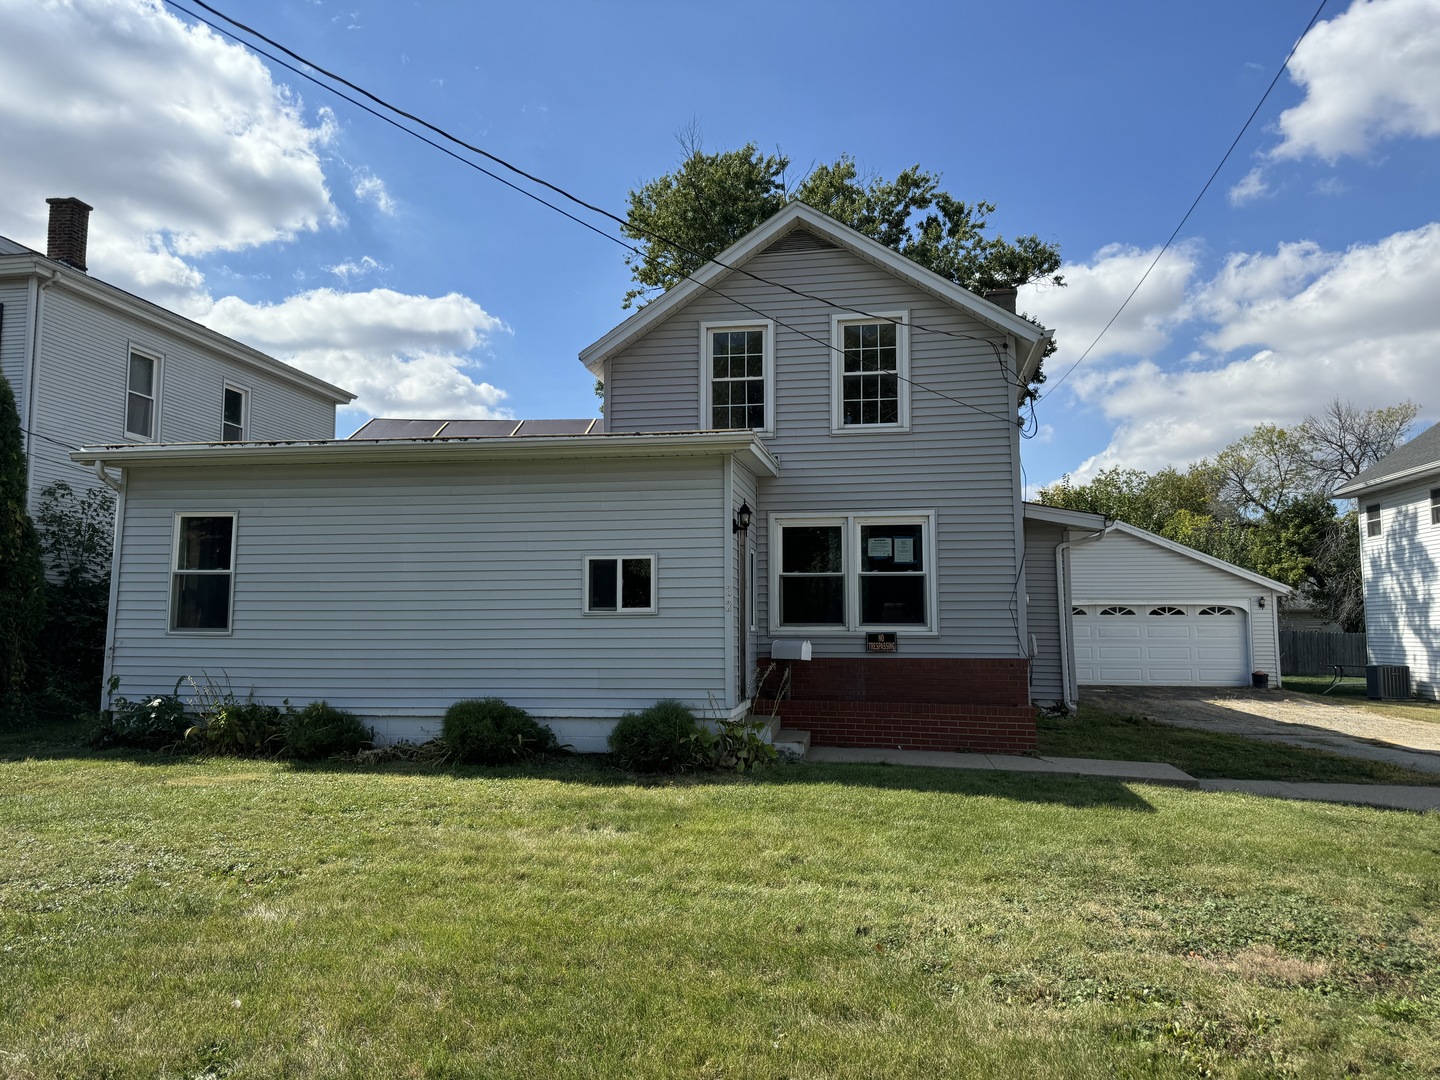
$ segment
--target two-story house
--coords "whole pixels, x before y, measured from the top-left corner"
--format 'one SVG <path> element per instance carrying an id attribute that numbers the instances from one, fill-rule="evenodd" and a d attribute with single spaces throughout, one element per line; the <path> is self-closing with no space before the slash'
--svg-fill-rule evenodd
<path id="1" fill-rule="evenodd" d="M 70 459 L 72 448 L 99 443 L 211 443 L 230 441 L 334 438 L 336 406 L 353 400 L 353 395 L 86 273 L 89 206 L 74 198 L 51 198 L 46 255 L 0 236 L 0 369 L 15 394 L 29 467 L 28 492 L 32 511 L 43 488 L 61 479 L 77 490 L 100 484 L 97 474 Z"/>
<path id="2" fill-rule="evenodd" d="M 418 737 L 457 699 L 495 694 L 528 709 L 579 750 L 600 749 L 616 717 L 668 697 L 709 713 L 741 713 L 756 698 L 778 697 L 781 717 L 823 744 L 1024 750 L 1035 746 L 1034 702 L 1074 698 L 1063 587 L 1066 547 L 1100 531 L 1101 518 L 1022 503 L 1017 405 L 1045 349 L 1048 332 L 807 207 L 794 204 L 582 352 L 582 362 L 606 384 L 605 421 L 377 421 L 346 441 L 267 442 L 259 430 L 238 445 L 91 447 L 74 458 L 123 482 L 108 667 L 127 696 L 168 691 L 180 676 L 224 673 L 232 689 L 267 701 L 324 699 L 360 713 L 386 737 Z"/>

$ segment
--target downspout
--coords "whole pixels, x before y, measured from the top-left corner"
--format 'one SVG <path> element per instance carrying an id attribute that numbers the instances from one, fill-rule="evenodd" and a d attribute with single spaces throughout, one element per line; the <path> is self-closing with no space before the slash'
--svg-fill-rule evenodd
<path id="1" fill-rule="evenodd" d="M 122 542 L 126 508 L 126 497 L 123 470 L 118 481 L 105 471 L 103 461 L 97 459 L 95 469 L 101 480 L 117 492 L 113 530 L 112 561 L 106 624 L 102 671 L 102 696 L 99 708 L 106 713 L 111 707 L 111 702 L 116 632 L 116 615 L 121 557 L 124 546 Z"/>
<path id="2" fill-rule="evenodd" d="M 103 460 L 96 460 L 94 470 L 100 481 L 118 494 L 123 493 L 123 472 L 118 478 L 107 472 Z"/>
<path id="3" fill-rule="evenodd" d="M 1068 711 L 1074 711 L 1078 705 L 1071 695 L 1070 655 L 1073 645 L 1073 628 L 1065 557 L 1072 547 L 1096 542 L 1102 539 L 1118 526 L 1118 521 L 1109 521 L 1102 529 L 1078 540 L 1064 542 L 1055 549 L 1057 583 L 1061 628 L 1062 704 Z"/>

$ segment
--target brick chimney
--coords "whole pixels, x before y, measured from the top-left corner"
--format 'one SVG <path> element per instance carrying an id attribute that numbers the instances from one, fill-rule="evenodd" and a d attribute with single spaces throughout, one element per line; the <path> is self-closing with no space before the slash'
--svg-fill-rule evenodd
<path id="1" fill-rule="evenodd" d="M 76 197 L 46 199 L 50 209 L 48 229 L 47 254 L 49 258 L 82 271 L 86 271 L 86 262 L 88 231 L 88 217 L 93 208 Z"/>
<path id="2" fill-rule="evenodd" d="M 1012 313 L 1016 313 L 1017 287 L 1008 287 L 988 290 L 983 294 L 983 298 Z"/>

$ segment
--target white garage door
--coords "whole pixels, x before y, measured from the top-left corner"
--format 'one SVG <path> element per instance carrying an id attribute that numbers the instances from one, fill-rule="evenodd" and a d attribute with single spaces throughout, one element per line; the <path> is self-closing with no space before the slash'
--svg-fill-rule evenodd
<path id="1" fill-rule="evenodd" d="M 1242 609 L 1224 605 L 1159 605 L 1109 604 L 1078 606 L 1073 609 L 1077 681 L 1083 685 L 1246 685 L 1250 682 L 1247 619 Z"/>

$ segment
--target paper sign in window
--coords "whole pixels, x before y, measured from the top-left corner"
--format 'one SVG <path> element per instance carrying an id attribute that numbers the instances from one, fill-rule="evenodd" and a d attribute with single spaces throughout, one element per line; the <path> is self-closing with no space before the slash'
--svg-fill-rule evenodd
<path id="1" fill-rule="evenodd" d="M 870 558 L 890 558 L 892 554 L 892 537 L 869 537 L 868 542 L 868 554 Z"/>
<path id="2" fill-rule="evenodd" d="M 894 542 L 894 548 L 893 561 L 898 564 L 903 563 L 909 564 L 914 562 L 914 537 L 895 537 Z"/>

